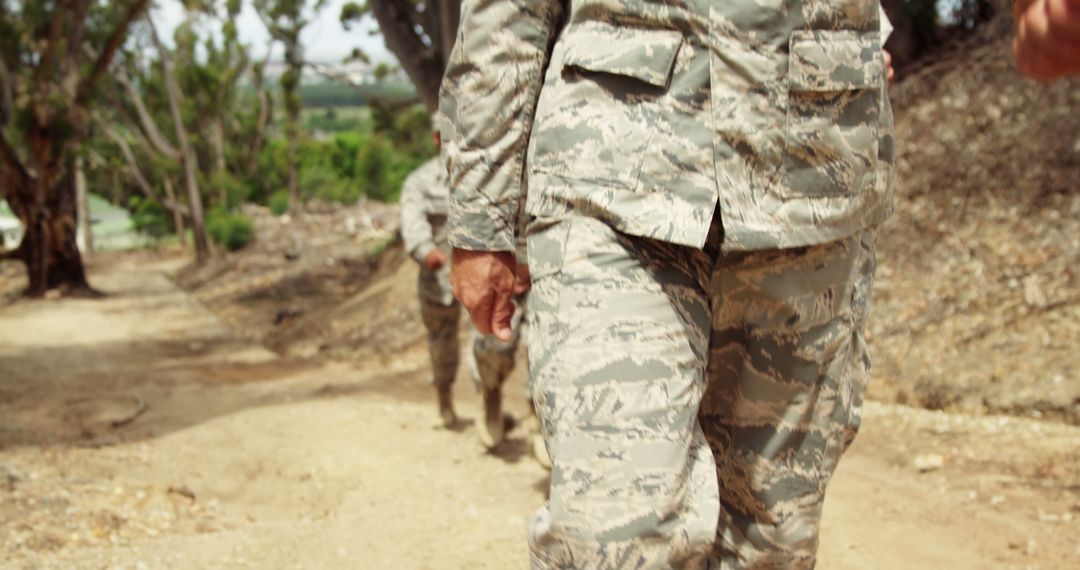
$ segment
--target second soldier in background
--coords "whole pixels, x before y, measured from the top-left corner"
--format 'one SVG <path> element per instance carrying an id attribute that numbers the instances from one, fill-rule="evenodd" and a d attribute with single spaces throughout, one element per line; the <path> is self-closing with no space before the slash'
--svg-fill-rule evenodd
<path id="1" fill-rule="evenodd" d="M 420 266 L 418 285 L 422 318 L 427 331 L 432 370 L 432 380 L 437 392 L 439 413 L 444 426 L 453 427 L 458 421 L 453 405 L 452 388 L 460 362 L 459 334 L 460 304 L 454 299 L 449 282 L 450 266 L 446 224 L 449 204 L 449 193 L 446 174 L 439 160 L 433 158 L 416 169 L 404 182 L 401 198 L 401 230 L 406 251 Z M 466 367 L 484 400 L 484 420 L 478 423 L 478 432 L 483 445 L 492 450 L 503 441 L 508 422 L 502 411 L 502 386 L 515 367 L 517 347 L 525 325 L 524 312 L 529 286 L 527 266 L 520 267 L 515 302 L 519 308 L 515 317 L 513 337 L 507 342 L 482 335 L 470 326 L 469 348 L 466 353 Z M 533 416 L 530 420 L 531 437 L 534 453 L 543 465 L 548 462 Z M 528 377 L 526 373 L 526 399 L 531 402 Z"/>

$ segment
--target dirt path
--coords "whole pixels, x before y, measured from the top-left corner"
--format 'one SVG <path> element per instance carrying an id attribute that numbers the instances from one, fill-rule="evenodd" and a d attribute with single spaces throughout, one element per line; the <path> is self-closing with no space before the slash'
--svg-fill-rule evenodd
<path id="1" fill-rule="evenodd" d="M 237 338 L 208 311 L 178 290 L 166 276 L 167 265 L 139 266 L 123 261 L 95 269 L 94 282 L 111 295 L 106 300 L 21 302 L 0 311 L 0 568 L 370 568 L 507 569 L 527 567 L 523 533 L 529 515 L 543 500 L 547 473 L 531 460 L 523 440 L 512 439 L 498 457 L 484 453 L 471 426 L 456 434 L 436 428 L 422 347 L 413 347 L 388 364 L 295 362 Z M 820 569 L 897 569 L 1075 568 L 1079 563 L 1080 429 L 1008 418 L 969 418 L 873 404 L 867 406 L 864 432 L 840 468 L 827 503 Z M 459 381 L 457 398 L 463 417 L 478 417 L 477 398 L 466 381 Z M 933 464 L 937 453 L 944 465 L 922 473 L 911 465 L 916 455 Z M 512 411 L 521 417 L 524 407 L 512 397 Z M 520 394 L 518 378 L 509 393 Z"/>

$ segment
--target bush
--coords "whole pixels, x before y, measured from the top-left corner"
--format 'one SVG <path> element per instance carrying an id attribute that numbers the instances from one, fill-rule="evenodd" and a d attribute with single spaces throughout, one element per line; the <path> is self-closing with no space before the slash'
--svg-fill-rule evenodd
<path id="1" fill-rule="evenodd" d="M 155 201 L 132 197 L 129 203 L 131 210 L 130 218 L 136 230 L 155 239 L 160 239 L 172 233 L 171 222 L 168 211 Z"/>
<path id="2" fill-rule="evenodd" d="M 230 251 L 235 251 L 242 248 L 252 241 L 254 234 L 254 223 L 242 213 L 216 208 L 210 212 L 206 223 L 207 230 L 213 240 Z"/>
<path id="3" fill-rule="evenodd" d="M 218 205 L 228 208 L 234 208 L 245 202 L 248 198 L 249 193 L 249 188 L 239 179 L 227 172 L 216 172 L 211 175 L 209 183 L 211 195 L 217 198 L 224 198 L 225 203 Z"/>
<path id="4" fill-rule="evenodd" d="M 307 198 L 317 198 L 327 201 L 343 203 L 353 203 L 357 201 L 361 194 L 359 186 L 356 182 L 340 177 L 334 169 L 325 167 L 313 167 L 301 170 L 299 184 L 301 194 Z"/>
<path id="5" fill-rule="evenodd" d="M 395 153 L 391 144 L 384 138 L 380 136 L 375 136 L 370 138 L 357 154 L 356 161 L 356 177 L 362 185 L 366 195 L 380 201 L 392 201 L 396 193 L 390 186 L 390 171 L 395 159 Z"/>
<path id="6" fill-rule="evenodd" d="M 270 211 L 275 215 L 279 216 L 288 212 L 290 205 L 290 196 L 288 190 L 279 190 L 270 197 L 268 204 Z"/>

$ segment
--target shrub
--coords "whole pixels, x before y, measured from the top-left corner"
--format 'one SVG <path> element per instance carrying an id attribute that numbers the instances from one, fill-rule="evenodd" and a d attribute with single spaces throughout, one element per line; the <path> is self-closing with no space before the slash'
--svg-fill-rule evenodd
<path id="1" fill-rule="evenodd" d="M 210 212 L 206 223 L 207 230 L 213 240 L 230 251 L 235 251 L 242 248 L 248 244 L 254 236 L 254 223 L 242 213 L 216 208 Z"/>
<path id="2" fill-rule="evenodd" d="M 289 210 L 290 204 L 290 196 L 288 190 L 279 190 L 272 195 L 268 203 L 269 208 L 273 214 L 279 216 L 284 214 Z"/>
<path id="3" fill-rule="evenodd" d="M 227 172 L 215 172 L 210 177 L 209 182 L 210 186 L 209 190 L 215 198 L 224 199 L 224 204 L 218 205 L 228 208 L 235 208 L 246 201 L 250 192 L 248 187 L 239 179 Z"/>
<path id="4" fill-rule="evenodd" d="M 155 239 L 160 239 L 172 233 L 171 222 L 168 211 L 155 201 L 132 197 L 129 203 L 131 210 L 130 218 L 136 230 Z"/>
<path id="5" fill-rule="evenodd" d="M 309 198 L 317 198 L 328 201 L 343 203 L 354 203 L 361 194 L 359 186 L 356 182 L 341 177 L 334 169 L 325 167 L 314 167 L 301 170 L 299 183 L 301 194 Z"/>

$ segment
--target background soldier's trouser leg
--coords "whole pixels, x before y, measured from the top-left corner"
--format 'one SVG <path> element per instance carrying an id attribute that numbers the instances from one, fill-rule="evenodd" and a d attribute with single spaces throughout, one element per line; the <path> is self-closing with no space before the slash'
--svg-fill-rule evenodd
<path id="1" fill-rule="evenodd" d="M 460 306 L 456 301 L 448 307 L 435 302 L 421 298 L 421 315 L 427 331 L 428 345 L 432 367 L 432 383 L 441 388 L 449 387 L 454 381 L 459 363 L 459 350 L 458 329 Z"/>
<path id="2" fill-rule="evenodd" d="M 785 569 L 812 566 L 824 487 L 845 444 L 853 437 L 865 378 L 865 347 L 860 333 L 872 267 L 870 235 L 812 248 L 722 256 L 718 259 L 696 250 L 620 235 L 594 220 L 573 217 L 556 224 L 537 223 L 529 240 L 534 309 L 530 343 L 535 399 L 554 464 L 549 504 L 532 521 L 530 544 L 535 568 L 664 568 Z"/>
<path id="3" fill-rule="evenodd" d="M 466 365 L 477 389 L 501 387 L 515 367 L 516 352 L 526 324 L 521 316 L 525 309 L 523 298 L 515 300 L 516 311 L 511 324 L 512 336 L 509 341 L 504 342 L 492 335 L 484 335 L 478 332 L 474 326 L 470 325 L 470 349 L 466 356 Z"/>
<path id="4" fill-rule="evenodd" d="M 466 356 L 467 367 L 477 387 L 482 393 L 484 408 L 484 421 L 478 425 L 480 439 L 488 448 L 493 449 L 503 441 L 507 424 L 502 409 L 502 386 L 514 369 L 516 352 L 522 332 L 524 305 L 524 298 L 514 299 L 516 309 L 511 324 L 512 335 L 510 340 L 505 342 L 493 336 L 483 336 L 474 327 L 470 328 L 470 349 Z"/>
<path id="5" fill-rule="evenodd" d="M 700 285 L 707 264 L 701 252 L 650 241 L 656 248 L 640 248 L 599 221 L 575 216 L 545 228 L 546 221 L 535 222 L 528 241 L 532 283 L 529 342 L 534 398 L 553 463 L 549 502 L 531 522 L 529 537 L 533 568 L 601 569 L 632 568 L 699 568 L 715 536 L 719 505 L 715 464 L 695 415 L 704 392 L 709 323 L 708 299 Z"/>
<path id="6" fill-rule="evenodd" d="M 722 509 L 712 568 L 728 570 L 809 569 L 814 566 L 824 491 L 842 452 L 856 435 L 869 364 L 863 332 L 874 266 L 874 234 L 869 232 L 829 244 L 790 250 L 721 255 L 711 280 L 713 324 L 709 363 L 710 384 L 699 417 L 716 458 Z"/>

